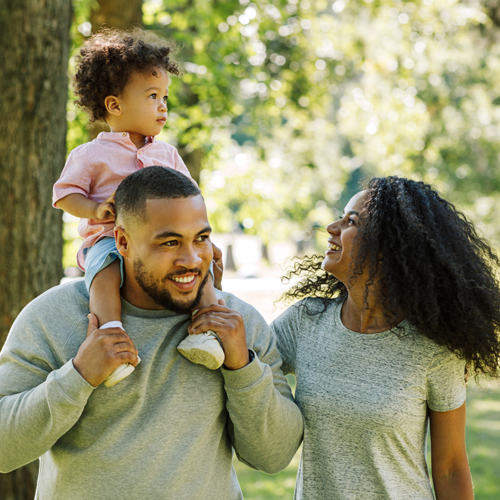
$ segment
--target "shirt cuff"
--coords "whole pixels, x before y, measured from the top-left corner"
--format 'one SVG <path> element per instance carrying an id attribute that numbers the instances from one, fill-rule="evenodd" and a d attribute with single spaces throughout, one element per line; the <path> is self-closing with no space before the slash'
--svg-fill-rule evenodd
<path id="1" fill-rule="evenodd" d="M 82 377 L 74 367 L 73 362 L 73 358 L 59 369 L 51 373 L 48 377 L 52 376 L 58 387 L 68 400 L 72 401 L 77 404 L 81 405 L 86 403 L 89 397 L 95 388 Z"/>
<path id="2" fill-rule="evenodd" d="M 237 370 L 229 370 L 222 366 L 221 369 L 225 382 L 226 388 L 230 389 L 243 390 L 250 389 L 255 384 L 259 382 L 266 374 L 266 367 L 270 371 L 270 367 L 259 360 L 257 355 L 253 350 L 249 349 L 250 360 L 249 364 Z"/>

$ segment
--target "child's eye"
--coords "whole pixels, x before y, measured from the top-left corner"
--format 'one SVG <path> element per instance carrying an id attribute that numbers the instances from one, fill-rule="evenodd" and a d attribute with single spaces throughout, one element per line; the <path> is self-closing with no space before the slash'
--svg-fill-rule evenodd
<path id="1" fill-rule="evenodd" d="M 163 99 L 163 100 L 166 104 L 168 101 L 168 96 L 164 96 Z"/>
<path id="2" fill-rule="evenodd" d="M 154 93 L 149 96 L 151 98 L 156 99 L 157 95 L 158 94 Z"/>

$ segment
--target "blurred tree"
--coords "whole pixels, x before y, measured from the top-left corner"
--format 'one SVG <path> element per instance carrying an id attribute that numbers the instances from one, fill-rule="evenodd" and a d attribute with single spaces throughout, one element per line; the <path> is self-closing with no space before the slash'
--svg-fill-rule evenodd
<path id="1" fill-rule="evenodd" d="M 359 186 L 359 181 L 371 175 L 405 175 L 431 183 L 482 223 L 487 237 L 500 239 L 500 212 L 493 207 L 500 205 L 499 138 L 500 123 L 498 2 L 491 0 L 301 0 L 229 0 L 225 2 L 207 2 L 203 0 L 146 0 L 143 5 L 143 25 L 183 44 L 184 76 L 172 80 L 168 123 L 161 137 L 177 146 L 194 170 L 201 167 L 200 181 L 215 230 L 231 231 L 237 226 L 247 233 L 258 234 L 267 242 L 291 238 L 300 243 L 312 238 L 311 228 L 326 225 Z"/>
<path id="2" fill-rule="evenodd" d="M 0 55 L 0 112 L 4 119 L 0 121 L 0 198 L 2 205 L 0 212 L 0 240 L 2 244 L 0 263 L 0 347 L 3 343 L 13 321 L 25 305 L 48 288 L 59 283 L 62 276 L 61 255 L 61 214 L 51 207 L 52 187 L 60 172 L 65 160 L 67 80 L 66 76 L 71 18 L 71 2 L 67 0 L 21 0 L 14 2 L 2 0 L 0 6 L 0 44 L 2 48 Z M 0 474 L 0 499 L 5 500 L 33 500 L 36 482 L 37 464 L 33 464 L 9 474 Z"/>

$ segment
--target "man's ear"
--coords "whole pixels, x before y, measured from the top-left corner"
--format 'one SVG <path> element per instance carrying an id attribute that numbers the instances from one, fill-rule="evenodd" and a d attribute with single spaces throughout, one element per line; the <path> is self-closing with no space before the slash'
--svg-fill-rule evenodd
<path id="1" fill-rule="evenodd" d="M 130 246 L 129 236 L 126 232 L 124 228 L 117 225 L 114 229 L 114 233 L 116 246 L 118 251 L 122 257 L 128 257 L 130 251 L 129 244 Z"/>
<path id="2" fill-rule="evenodd" d="M 107 96 L 104 102 L 106 110 L 110 115 L 119 116 L 123 113 L 122 112 L 120 101 L 118 97 L 114 96 Z"/>

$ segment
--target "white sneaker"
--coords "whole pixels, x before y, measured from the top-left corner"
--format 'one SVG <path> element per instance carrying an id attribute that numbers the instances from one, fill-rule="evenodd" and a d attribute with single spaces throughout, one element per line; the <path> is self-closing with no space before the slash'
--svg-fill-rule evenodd
<path id="1" fill-rule="evenodd" d="M 177 348 L 180 353 L 189 360 L 194 363 L 203 365 L 208 368 L 213 370 L 217 369 L 223 364 L 225 357 L 224 352 L 215 333 L 208 331 L 205 333 L 193 335 L 189 335 L 181 342 Z"/>
<path id="2" fill-rule="evenodd" d="M 104 385 L 109 388 L 115 385 L 122 380 L 132 373 L 135 369 L 134 365 L 130 363 L 123 364 L 113 371 L 111 375 L 104 381 Z M 137 355 L 139 362 L 142 360 Z"/>

